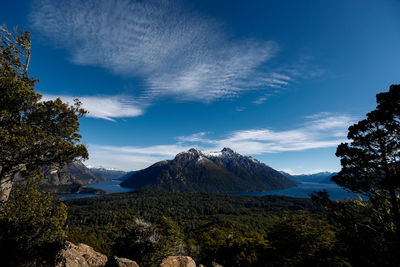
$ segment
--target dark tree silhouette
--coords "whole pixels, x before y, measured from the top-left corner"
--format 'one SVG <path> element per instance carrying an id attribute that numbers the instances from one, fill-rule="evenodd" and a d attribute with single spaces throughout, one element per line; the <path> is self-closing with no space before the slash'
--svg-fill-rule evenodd
<path id="1" fill-rule="evenodd" d="M 390 203 L 393 218 L 399 233 L 400 229 L 399 193 L 400 183 L 400 165 L 399 161 L 400 157 L 400 85 L 392 85 L 388 92 L 377 94 L 377 108 L 367 114 L 367 118 L 349 127 L 348 138 L 352 141 L 349 143 L 343 143 L 338 146 L 336 155 L 341 158 L 342 170 L 335 176 L 331 179 L 338 184 L 356 193 L 360 193 L 369 197 L 372 203 L 381 203 L 385 202 Z"/>

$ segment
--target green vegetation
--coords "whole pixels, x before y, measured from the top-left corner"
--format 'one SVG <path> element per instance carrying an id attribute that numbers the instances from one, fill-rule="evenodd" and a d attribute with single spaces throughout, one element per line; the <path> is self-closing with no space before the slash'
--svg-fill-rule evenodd
<path id="1" fill-rule="evenodd" d="M 65 239 L 66 235 L 64 228 L 67 217 L 67 207 L 56 198 L 49 193 L 42 193 L 36 183 L 38 181 L 29 180 L 26 184 L 22 185 L 14 186 L 9 199 L 0 212 L 0 244 L 1 266 L 18 266 L 26 264 L 32 266 L 40 266 L 53 261 L 55 254 L 59 250 Z"/>
<path id="2" fill-rule="evenodd" d="M 68 239 L 74 242 L 83 242 L 107 254 L 131 258 L 140 262 L 145 262 L 145 266 L 156 266 L 162 257 L 177 253 L 191 255 L 197 262 L 208 264 L 215 261 L 226 266 L 277 266 L 299 264 L 303 262 L 316 262 L 322 261 L 340 263 L 334 256 L 336 241 L 334 227 L 318 216 L 319 211 L 310 200 L 272 196 L 257 197 L 222 195 L 207 193 L 175 193 L 151 190 L 144 190 L 129 193 L 110 195 L 97 198 L 78 199 L 66 201 L 69 211 L 68 224 L 69 228 Z M 285 243 L 296 244 L 289 247 Z M 321 254 L 326 256 L 321 260 Z"/>
<path id="3" fill-rule="evenodd" d="M 342 169 L 338 175 L 333 178 L 336 183 L 349 189 L 354 192 L 363 194 L 369 197 L 370 201 L 377 205 L 381 205 L 380 202 L 388 200 L 391 206 L 394 221 L 398 229 L 400 229 L 400 212 L 398 194 L 400 187 L 400 167 L 399 163 L 400 159 L 400 85 L 391 85 L 389 92 L 381 93 L 377 95 L 377 108 L 367 114 L 367 118 L 355 124 L 349 128 L 348 138 L 352 140 L 351 144 L 343 143 L 337 149 L 336 155 L 341 158 Z"/>
<path id="4" fill-rule="evenodd" d="M 353 265 L 358 266 L 400 266 L 400 260 L 398 252 L 400 250 L 400 212 L 399 208 L 400 172 L 400 85 L 392 85 L 389 91 L 377 95 L 377 108 L 367 114 L 367 118 L 349 127 L 348 137 L 352 143 L 343 143 L 338 146 L 336 155 L 341 158 L 342 170 L 331 180 L 351 191 L 368 197 L 370 201 L 360 201 L 336 202 L 330 201 L 325 193 L 315 194 L 314 200 L 322 204 L 332 224 L 338 228 L 338 236 L 341 240 L 342 244 L 341 248 L 345 250 Z"/>
<path id="5" fill-rule="evenodd" d="M 80 184 L 73 184 L 55 185 L 51 185 L 41 184 L 40 187 L 43 191 L 50 192 L 56 194 L 97 194 L 101 195 L 102 194 L 106 194 L 105 190 L 90 188 L 92 187 L 83 186 Z"/>
<path id="6" fill-rule="evenodd" d="M 132 258 L 144 266 L 156 265 L 161 262 L 164 257 L 171 255 L 181 255 L 184 251 L 184 236 L 177 224 L 173 222 L 170 218 L 162 217 L 159 220 L 157 227 L 153 225 L 137 219 L 133 222 L 129 222 L 124 228 L 121 235 L 116 238 L 113 248 L 113 253 L 123 257 Z"/>
<path id="7" fill-rule="evenodd" d="M 18 173 L 25 177 L 40 175 L 40 167 L 47 165 L 59 164 L 63 165 L 79 157 L 88 158 L 88 153 L 85 146 L 80 143 L 79 126 L 78 119 L 86 112 L 80 107 L 80 103 L 77 99 L 74 106 L 70 106 L 59 99 L 52 101 L 41 101 L 41 95 L 35 92 L 34 88 L 38 80 L 28 77 L 28 69 L 30 58 L 31 41 L 29 32 L 17 32 L 13 34 L 9 33 L 5 27 L 0 27 L 0 204 L 3 205 L 7 200 L 13 185 L 14 176 Z"/>

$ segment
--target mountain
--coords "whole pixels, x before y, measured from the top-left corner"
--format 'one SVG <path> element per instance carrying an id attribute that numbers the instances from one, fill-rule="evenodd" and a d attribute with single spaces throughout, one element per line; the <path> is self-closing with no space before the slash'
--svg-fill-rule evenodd
<path id="1" fill-rule="evenodd" d="M 129 171 L 131 172 L 127 172 L 124 176 L 119 177 L 118 180 L 123 180 L 121 181 L 129 179 L 133 174 L 137 172 L 138 171 Z"/>
<path id="2" fill-rule="evenodd" d="M 103 181 L 107 181 L 109 180 L 104 174 L 100 173 L 95 173 L 80 161 L 75 161 L 65 166 L 64 165 L 63 170 L 66 172 L 71 174 L 81 181 L 85 184 L 94 184 Z"/>
<path id="3" fill-rule="evenodd" d="M 296 184 L 300 184 L 302 182 L 294 176 L 290 174 L 283 171 L 279 171 L 280 173 L 290 180 Z"/>
<path id="4" fill-rule="evenodd" d="M 204 154 L 198 150 L 193 148 L 185 152 L 180 153 L 172 160 L 166 160 L 158 162 L 147 168 L 136 172 L 129 178 L 121 183 L 121 186 L 125 187 L 138 189 L 144 187 L 156 188 L 171 191 L 202 192 L 214 192 L 218 193 L 262 191 L 287 188 L 294 186 L 295 184 L 280 173 L 255 159 L 251 157 L 243 156 L 235 152 L 228 148 L 225 148 L 219 152 Z"/>
<path id="5" fill-rule="evenodd" d="M 324 183 L 332 183 L 331 179 L 332 177 L 333 176 L 337 174 L 336 172 L 318 172 L 320 173 L 311 174 L 291 175 L 287 178 L 294 180 L 295 179 L 301 182 L 305 182 Z"/>
<path id="6" fill-rule="evenodd" d="M 44 175 L 44 179 L 39 182 L 40 187 L 48 191 L 55 193 L 101 193 L 104 191 L 95 189 L 89 188 L 84 184 L 92 184 L 97 183 L 101 181 L 105 181 L 108 179 L 103 175 L 99 175 L 95 174 L 89 169 L 80 161 L 75 161 L 71 163 L 66 165 L 61 168 L 55 168 L 47 166 L 40 168 Z"/>
<path id="7" fill-rule="evenodd" d="M 110 181 L 111 180 L 121 179 L 121 177 L 122 177 L 129 173 L 121 170 L 108 169 L 101 167 L 89 167 L 90 171 L 95 174 L 95 175 L 104 177 L 108 180 Z"/>

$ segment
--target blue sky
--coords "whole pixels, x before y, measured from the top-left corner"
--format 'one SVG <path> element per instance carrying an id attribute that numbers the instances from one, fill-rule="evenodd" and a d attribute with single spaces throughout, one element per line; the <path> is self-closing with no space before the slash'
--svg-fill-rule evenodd
<path id="1" fill-rule="evenodd" d="M 320 171 L 336 171 L 340 169 L 339 161 L 334 154 L 338 144 L 346 140 L 347 128 L 375 107 L 375 95 L 400 82 L 400 1 L 294 1 L 177 1 L 79 0 L 60 1 L 38 0 L 29 1 L 3 0 L 0 11 L 0 24 L 31 31 L 33 44 L 30 75 L 41 80 L 36 89 L 47 99 L 59 97 L 66 101 L 79 97 L 90 114 L 81 120 L 81 133 L 90 153 L 89 165 L 128 170 L 134 170 L 146 167 L 158 160 L 173 158 L 178 152 L 196 147 L 206 152 L 215 151 L 227 146 L 240 153 L 252 156 L 276 169 L 296 173 L 310 173 Z"/>

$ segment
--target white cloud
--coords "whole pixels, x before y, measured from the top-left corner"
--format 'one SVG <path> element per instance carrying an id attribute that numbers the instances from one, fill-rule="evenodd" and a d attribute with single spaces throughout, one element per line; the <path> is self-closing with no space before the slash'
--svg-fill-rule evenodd
<path id="1" fill-rule="evenodd" d="M 119 147 L 115 146 L 89 145 L 88 148 L 90 157 L 86 164 L 94 166 L 102 166 L 108 168 L 114 168 L 129 171 L 143 169 L 159 161 L 167 159 L 171 159 L 177 154 L 190 148 L 189 146 L 171 145 L 163 145 L 144 147 L 123 146 Z"/>
<path id="2" fill-rule="evenodd" d="M 187 142 L 194 142 L 209 143 L 213 143 L 213 141 L 205 138 L 206 135 L 210 133 L 211 132 L 200 132 L 187 136 L 180 136 L 176 138 L 180 143 Z"/>
<path id="3" fill-rule="evenodd" d="M 354 123 L 356 119 L 352 116 L 329 113 L 322 113 L 307 117 L 302 126 L 294 129 L 282 130 L 279 131 L 270 129 L 251 129 L 234 131 L 226 135 L 226 138 L 208 138 L 209 132 L 203 132 L 197 133 L 187 136 L 181 136 L 176 138 L 177 142 L 174 144 L 151 146 L 146 147 L 126 146 L 121 147 L 93 145 L 89 146 L 89 150 L 93 158 L 100 162 L 98 155 L 107 155 L 111 158 L 123 161 L 130 162 L 131 169 L 148 166 L 157 161 L 167 159 L 171 159 L 180 152 L 185 151 L 192 147 L 198 148 L 205 152 L 219 151 L 224 147 L 228 147 L 242 154 L 255 156 L 270 153 L 276 153 L 292 151 L 299 151 L 322 148 L 335 147 L 342 142 L 346 141 L 346 134 L 348 126 Z M 109 167 L 110 162 L 106 161 L 96 164 Z M 126 165 L 124 169 L 130 169 Z"/>
<path id="4" fill-rule="evenodd" d="M 82 107 L 89 112 L 85 115 L 89 117 L 104 119 L 112 121 L 116 118 L 120 118 L 133 117 L 139 116 L 143 114 L 143 109 L 135 103 L 135 101 L 129 99 L 129 97 L 123 96 L 81 96 L 77 97 L 69 96 L 59 96 L 44 94 L 43 96 L 43 100 L 53 100 L 59 97 L 66 103 L 73 104 L 75 98 L 78 98 L 82 103 Z"/>
<path id="5" fill-rule="evenodd" d="M 148 155 L 169 157 L 174 156 L 180 152 L 191 148 L 189 146 L 173 145 L 159 145 L 144 147 L 125 146 L 117 147 L 111 146 L 93 145 L 93 148 L 114 152 L 132 154 Z"/>
<path id="6" fill-rule="evenodd" d="M 100 66 L 120 75 L 137 77 L 143 79 L 146 88 L 141 97 L 145 99 L 166 95 L 172 95 L 181 99 L 208 102 L 216 99 L 235 96 L 242 90 L 262 89 L 287 85 L 291 78 L 285 74 L 262 72 L 260 67 L 278 52 L 278 46 L 275 42 L 254 40 L 236 40 L 229 37 L 219 22 L 189 10 L 177 1 L 137 1 L 119 0 L 115 1 L 101 0 L 71 0 L 67 1 L 35 0 L 30 17 L 33 27 L 51 39 L 57 46 L 67 49 L 71 55 L 71 62 L 82 65 Z"/>
<path id="7" fill-rule="evenodd" d="M 268 97 L 266 96 L 262 96 L 260 97 L 254 101 L 253 102 L 253 103 L 258 105 L 263 104 L 266 100 L 267 102 Z"/>
<path id="8" fill-rule="evenodd" d="M 90 158 L 84 163 L 87 165 L 94 166 L 96 167 L 101 166 L 105 168 L 113 168 L 126 171 L 139 170 L 150 166 L 156 162 L 160 161 L 165 159 L 165 157 L 149 156 L 137 155 L 133 155 L 121 153 L 111 153 L 107 150 L 98 150 L 89 148 Z"/>
<path id="9" fill-rule="evenodd" d="M 347 128 L 356 121 L 354 117 L 347 115 L 341 115 L 329 113 L 321 113 L 312 117 L 307 117 L 305 122 L 302 127 L 294 129 L 277 131 L 269 129 L 253 129 L 234 131 L 226 138 L 218 140 L 207 140 L 203 138 L 207 143 L 214 142 L 216 150 L 225 147 L 229 147 L 241 153 L 245 154 L 254 155 L 266 153 L 276 153 L 288 151 L 298 151 L 319 148 L 334 147 L 346 140 Z"/>

